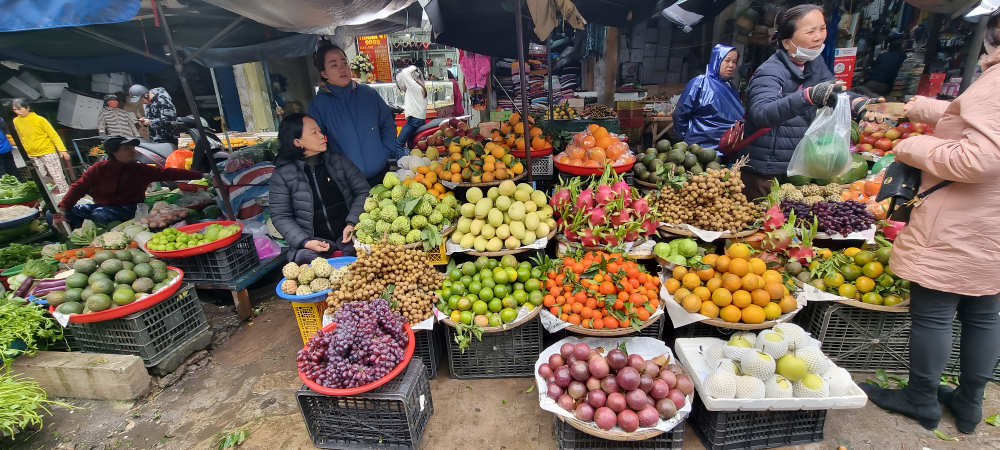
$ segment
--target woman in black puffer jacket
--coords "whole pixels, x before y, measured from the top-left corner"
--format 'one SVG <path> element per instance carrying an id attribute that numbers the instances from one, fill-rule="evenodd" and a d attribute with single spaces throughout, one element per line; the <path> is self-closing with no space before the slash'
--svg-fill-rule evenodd
<path id="1" fill-rule="evenodd" d="M 762 129 L 771 129 L 736 153 L 733 160 L 749 155 L 749 167 L 742 170 L 742 178 L 745 185 L 743 192 L 749 200 L 764 197 L 770 192 L 771 181 L 785 174 L 795 148 L 814 119 L 819 107 L 835 105 L 838 91 L 843 91 L 843 83 L 836 80 L 821 56 L 827 33 L 822 7 L 806 4 L 788 9 L 778 16 L 776 23 L 777 32 L 770 39 L 777 47 L 777 51 L 756 70 L 749 83 L 746 98 L 746 124 L 744 136 L 748 137 Z M 849 92 L 854 116 L 864 115 L 866 106 L 875 100 Z"/>
<path id="2" fill-rule="evenodd" d="M 306 114 L 296 113 L 283 119 L 279 128 L 279 152 L 269 184 L 269 208 L 273 225 L 289 244 L 288 260 L 300 264 L 306 264 L 318 257 L 330 258 L 335 250 L 349 256 L 356 253 L 352 244 L 351 233 L 358 222 L 370 189 L 369 185 L 360 169 L 345 156 L 335 151 L 327 151 L 327 140 L 314 120 Z"/>

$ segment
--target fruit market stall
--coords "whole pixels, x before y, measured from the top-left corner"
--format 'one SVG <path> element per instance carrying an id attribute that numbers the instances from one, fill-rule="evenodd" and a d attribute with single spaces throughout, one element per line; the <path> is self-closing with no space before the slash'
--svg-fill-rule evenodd
<path id="1" fill-rule="evenodd" d="M 556 223 L 553 217 L 553 209 L 549 204 L 547 195 L 525 183 L 516 184 L 510 180 L 505 180 L 498 186 L 489 188 L 485 193 L 478 187 L 469 188 L 465 194 L 466 201 L 459 209 L 461 216 L 458 220 L 456 228 L 446 246 L 448 254 L 463 253 L 474 256 L 501 256 L 532 251 L 542 253 L 555 232 Z"/>

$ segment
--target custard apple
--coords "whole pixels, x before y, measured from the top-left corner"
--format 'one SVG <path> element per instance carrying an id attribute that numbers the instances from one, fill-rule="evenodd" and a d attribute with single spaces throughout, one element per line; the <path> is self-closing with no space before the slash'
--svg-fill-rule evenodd
<path id="1" fill-rule="evenodd" d="M 370 212 L 378 207 L 378 200 L 372 197 L 368 197 L 365 201 L 364 206 L 364 211 L 366 212 Z"/>
<path id="2" fill-rule="evenodd" d="M 290 280 L 294 280 L 298 278 L 300 271 L 299 266 L 293 262 L 288 262 L 282 269 L 282 273 L 284 277 Z"/>
<path id="3" fill-rule="evenodd" d="M 424 195 L 427 191 L 426 186 L 420 183 L 412 183 L 409 188 L 408 193 L 405 195 L 414 198 L 419 198 Z"/>
<path id="4" fill-rule="evenodd" d="M 414 213 L 426 217 L 430 215 L 434 210 L 434 203 L 423 200 L 418 207 Z"/>
<path id="5" fill-rule="evenodd" d="M 433 211 L 429 216 L 427 221 L 431 224 L 440 224 L 444 219 L 444 218 L 443 214 L 439 211 Z"/>
<path id="6" fill-rule="evenodd" d="M 405 217 L 397 217 L 392 223 L 390 227 L 390 232 L 395 233 L 406 234 L 410 229 L 410 220 Z"/>
<path id="7" fill-rule="evenodd" d="M 384 176 L 382 184 L 386 187 L 391 189 L 402 184 L 399 179 L 393 172 L 389 172 Z"/>
<path id="8" fill-rule="evenodd" d="M 333 268 L 326 259 L 318 257 L 312 261 L 310 265 L 314 272 L 315 278 L 328 278 Z"/>
<path id="9" fill-rule="evenodd" d="M 380 237 L 386 233 L 390 228 L 390 222 L 386 221 L 377 221 L 375 228 L 375 236 Z"/>
<path id="10" fill-rule="evenodd" d="M 359 222 L 362 221 L 367 220 L 372 218 L 371 214 L 367 212 L 366 212 L 359 215 Z"/>
<path id="11" fill-rule="evenodd" d="M 442 202 L 452 209 L 456 210 L 460 208 L 460 204 L 456 197 L 452 194 L 448 194 L 443 198 Z"/>
<path id="12" fill-rule="evenodd" d="M 380 209 L 391 208 L 395 209 L 396 207 L 396 202 L 391 199 L 387 198 L 380 201 L 378 206 Z"/>
<path id="13" fill-rule="evenodd" d="M 294 295 L 308 295 L 314 293 L 314 291 L 310 288 L 308 284 L 304 284 L 306 285 L 299 285 Z"/>
<path id="14" fill-rule="evenodd" d="M 406 242 L 404 236 L 398 233 L 391 233 L 388 237 L 388 243 L 391 245 L 404 245 Z"/>
<path id="15" fill-rule="evenodd" d="M 316 278 L 314 271 L 311 267 L 307 267 L 307 268 L 301 271 L 298 278 L 299 285 L 307 285 Z"/>
<path id="16" fill-rule="evenodd" d="M 420 230 L 413 229 L 408 232 L 405 237 L 407 244 L 419 242 L 421 239 L 421 234 Z"/>
<path id="17" fill-rule="evenodd" d="M 310 282 L 309 286 L 313 291 L 317 292 L 325 290 L 330 288 L 330 282 L 328 278 L 317 278 Z"/>
<path id="18" fill-rule="evenodd" d="M 294 295 L 298 287 L 297 281 L 293 279 L 289 279 L 282 282 L 281 289 L 283 293 L 290 295 Z"/>
<path id="19" fill-rule="evenodd" d="M 393 188 L 391 194 L 391 198 L 393 201 L 397 201 L 401 200 L 405 197 L 407 192 L 406 187 L 401 185 L 397 185 L 397 186 Z"/>
<path id="20" fill-rule="evenodd" d="M 389 208 L 382 208 L 380 214 L 380 218 L 385 221 L 390 222 L 394 221 L 398 217 L 399 217 L 397 209 L 394 207 Z"/>
<path id="21" fill-rule="evenodd" d="M 427 227 L 428 223 L 428 218 L 422 215 L 413 216 L 410 220 L 410 226 L 412 230 L 421 230 Z"/>

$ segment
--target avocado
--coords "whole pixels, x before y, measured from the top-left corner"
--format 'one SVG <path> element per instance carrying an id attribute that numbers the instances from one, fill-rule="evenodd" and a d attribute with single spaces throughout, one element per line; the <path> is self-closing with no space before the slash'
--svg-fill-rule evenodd
<path id="1" fill-rule="evenodd" d="M 124 262 L 125 261 L 131 261 L 133 256 L 131 252 L 127 250 L 118 250 L 114 252 L 115 256 L 115 259 L 117 259 Z"/>
<path id="2" fill-rule="evenodd" d="M 674 149 L 678 149 L 686 151 L 688 148 L 688 144 L 685 142 L 677 142 L 679 143 L 675 143 L 672 147 Z"/>
<path id="3" fill-rule="evenodd" d="M 135 264 L 130 261 L 122 261 L 122 264 L 123 270 L 133 270 L 135 265 Z"/>
<path id="4" fill-rule="evenodd" d="M 83 312 L 84 308 L 82 303 L 74 302 L 67 302 L 60 305 L 56 308 L 56 311 L 62 314 L 80 314 Z"/>
<path id="5" fill-rule="evenodd" d="M 94 259 L 86 258 L 84 259 L 79 259 L 74 263 L 73 268 L 75 272 L 80 274 L 89 275 L 93 273 L 97 270 L 98 264 Z"/>
<path id="6" fill-rule="evenodd" d="M 109 259 L 100 264 L 100 271 L 110 277 L 117 273 L 119 271 L 123 269 L 122 262 L 116 259 Z"/>
<path id="7" fill-rule="evenodd" d="M 155 284 L 151 278 L 147 277 L 141 277 L 136 280 L 132 284 L 132 289 L 137 293 L 151 293 Z"/>
<path id="8" fill-rule="evenodd" d="M 173 281 L 176 278 L 180 276 L 179 272 L 171 269 L 166 271 L 166 280 L 168 283 Z"/>
<path id="9" fill-rule="evenodd" d="M 98 280 L 91 284 L 90 288 L 94 293 L 94 295 L 102 294 L 109 295 L 114 292 L 115 286 L 114 282 L 110 280 Z"/>
<path id="10" fill-rule="evenodd" d="M 687 151 L 691 153 L 697 154 L 702 148 L 699 144 L 692 144 L 688 146 Z"/>
<path id="11" fill-rule="evenodd" d="M 684 159 L 682 163 L 685 168 L 689 170 L 694 166 L 698 164 L 698 159 L 694 154 L 690 153 L 686 153 Z"/>
<path id="12" fill-rule="evenodd" d="M 148 263 L 155 269 L 159 268 L 165 271 L 167 267 L 165 263 L 163 261 L 156 259 L 150 259 L 152 260 Z"/>
<path id="13" fill-rule="evenodd" d="M 66 285 L 67 289 L 78 288 L 82 289 L 88 285 L 88 276 L 82 273 L 75 273 L 66 278 Z"/>
<path id="14" fill-rule="evenodd" d="M 80 302 L 83 289 L 79 288 L 69 288 L 64 293 L 64 302 Z"/>
<path id="15" fill-rule="evenodd" d="M 166 279 L 167 275 L 167 271 L 164 269 L 154 268 L 152 279 L 155 283 L 161 283 Z"/>
<path id="16" fill-rule="evenodd" d="M 111 299 L 108 295 L 104 294 L 95 294 L 89 298 L 86 302 L 86 308 L 93 312 L 97 312 L 105 310 L 109 308 L 111 303 Z"/>
<path id="17" fill-rule="evenodd" d="M 65 291 L 53 291 L 46 295 L 45 298 L 49 305 L 57 308 L 60 304 L 65 303 L 66 299 Z"/>
<path id="18" fill-rule="evenodd" d="M 708 169 L 719 171 L 717 170 L 722 170 L 722 168 L 721 164 L 715 161 L 712 161 L 707 164 L 706 163 L 705 170 L 710 170 Z"/>
<path id="19" fill-rule="evenodd" d="M 670 141 L 669 141 L 665 139 L 661 139 L 658 141 L 656 141 L 656 150 L 662 152 L 666 152 L 664 151 L 670 150 Z"/>
<path id="20" fill-rule="evenodd" d="M 93 295 L 93 291 L 88 287 L 84 289 L 83 289 L 80 294 L 80 302 L 82 303 L 86 301 L 89 297 Z"/>
<path id="21" fill-rule="evenodd" d="M 111 278 L 110 276 L 102 272 L 95 272 L 88 277 L 88 285 L 91 284 L 96 281 L 102 279 L 110 280 Z"/>
<path id="22" fill-rule="evenodd" d="M 137 277 L 148 277 L 152 276 L 153 268 L 150 264 L 146 263 L 140 263 L 135 266 L 133 270 Z"/>
<path id="23" fill-rule="evenodd" d="M 638 176 L 639 179 L 644 182 L 648 182 L 649 177 L 653 174 L 652 173 L 648 171 L 644 170 L 645 171 L 640 172 Z"/>
<path id="24" fill-rule="evenodd" d="M 115 274 L 115 282 L 124 285 L 130 285 L 137 279 L 137 275 L 134 271 L 127 269 L 123 269 Z"/>
<path id="25" fill-rule="evenodd" d="M 696 164 L 690 168 L 690 172 L 693 174 L 700 174 L 704 173 L 704 170 L 700 165 Z"/>
<path id="26" fill-rule="evenodd" d="M 716 156 L 716 152 L 714 149 L 704 148 L 695 153 L 700 164 L 706 164 L 715 160 Z"/>
<path id="27" fill-rule="evenodd" d="M 137 249 L 132 249 L 133 253 L 132 262 L 136 264 L 147 263 L 150 261 L 149 255 L 142 251 Z"/>
<path id="28" fill-rule="evenodd" d="M 675 148 L 668 152 L 667 162 L 671 162 L 675 164 L 679 164 L 683 163 L 686 153 L 683 149 Z"/>
<path id="29" fill-rule="evenodd" d="M 93 257 L 94 261 L 99 265 L 110 259 L 113 259 L 115 256 L 114 252 L 107 250 L 102 250 L 95 253 Z"/>

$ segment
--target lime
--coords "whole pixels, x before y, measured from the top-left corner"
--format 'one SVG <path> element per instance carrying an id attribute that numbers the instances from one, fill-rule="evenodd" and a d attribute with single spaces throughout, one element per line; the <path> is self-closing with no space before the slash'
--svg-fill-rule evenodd
<path id="1" fill-rule="evenodd" d="M 449 273 L 449 278 L 453 281 L 459 281 L 463 275 L 462 271 L 460 269 L 456 268 Z"/>
<path id="2" fill-rule="evenodd" d="M 506 271 L 508 278 L 508 282 L 513 282 L 517 280 L 518 279 L 518 275 L 517 270 L 511 267 L 510 267 L 503 269 Z"/>
<path id="3" fill-rule="evenodd" d="M 532 268 L 531 264 L 527 261 L 523 261 L 517 265 L 517 267 L 518 269 L 523 268 L 527 269 L 530 271 Z"/>
<path id="4" fill-rule="evenodd" d="M 528 299 L 531 304 L 537 306 L 542 304 L 544 300 L 544 296 L 541 291 L 532 291 L 529 295 Z"/>
<path id="5" fill-rule="evenodd" d="M 464 311 L 469 311 L 472 307 L 472 301 L 467 297 L 461 297 L 456 303 L 457 309 Z"/>
<path id="6" fill-rule="evenodd" d="M 520 305 L 513 295 L 509 295 L 505 297 L 504 297 L 502 301 L 502 306 L 505 308 L 515 308 Z"/>
<path id="7" fill-rule="evenodd" d="M 463 276 L 460 280 L 461 283 L 467 287 L 471 285 L 472 281 L 473 281 L 471 276 Z"/>
<path id="8" fill-rule="evenodd" d="M 518 268 L 516 271 L 517 276 L 516 278 L 519 282 L 523 282 L 527 281 L 530 277 L 530 270 L 522 267 L 523 268 Z"/>
<path id="9" fill-rule="evenodd" d="M 477 268 L 475 264 L 472 262 L 467 262 L 462 265 L 462 271 L 464 275 L 468 275 L 469 276 L 473 275 L 477 272 Z"/>
<path id="10" fill-rule="evenodd" d="M 520 282 L 516 282 L 512 284 L 511 289 L 512 291 L 521 290 L 526 290 L 525 287 L 524 283 Z"/>
<path id="11" fill-rule="evenodd" d="M 525 288 L 528 292 L 532 292 L 541 290 L 541 283 L 538 279 L 532 278 L 525 282 Z"/>
<path id="12" fill-rule="evenodd" d="M 476 294 L 474 293 L 470 293 L 466 295 L 474 304 L 474 302 L 479 300 L 479 296 Z"/>
<path id="13" fill-rule="evenodd" d="M 512 295 L 513 297 L 516 301 L 518 305 L 520 305 L 527 301 L 528 295 L 524 290 L 515 290 Z"/>
<path id="14" fill-rule="evenodd" d="M 480 292 L 483 288 L 483 284 L 477 281 L 473 281 L 468 287 L 469 291 L 472 292 Z"/>
<path id="15" fill-rule="evenodd" d="M 477 315 L 486 313 L 488 309 L 488 304 L 484 300 L 479 300 L 474 303 L 472 307 L 472 311 Z"/>
<path id="16" fill-rule="evenodd" d="M 911 283 L 909 280 L 901 279 L 897 282 L 898 287 L 902 289 L 910 289 Z"/>
<path id="17" fill-rule="evenodd" d="M 508 295 L 509 293 L 507 285 L 498 285 L 493 288 L 493 293 L 495 298 L 502 298 Z"/>
<path id="18" fill-rule="evenodd" d="M 460 315 L 461 317 L 461 322 L 466 325 L 471 325 L 474 317 L 474 314 L 470 311 L 462 311 Z"/>
<path id="19" fill-rule="evenodd" d="M 494 281 L 498 284 L 507 284 L 510 280 L 508 272 L 502 268 L 498 268 L 493 270 L 493 277 Z M 516 279 L 516 272 L 515 277 Z"/>
<path id="20" fill-rule="evenodd" d="M 453 283 L 451 283 L 453 282 L 449 279 L 442 282 L 442 289 L 446 290 L 450 290 L 451 287 Z"/>
<path id="21" fill-rule="evenodd" d="M 62 304 L 57 307 L 57 311 L 63 314 L 81 314 L 84 308 L 82 303 L 74 302 L 67 302 Z"/>
<path id="22" fill-rule="evenodd" d="M 533 268 L 530 272 L 531 278 L 534 278 L 539 279 L 544 275 L 541 269 L 537 268 Z"/>
<path id="23" fill-rule="evenodd" d="M 494 293 L 492 289 L 487 288 L 483 288 L 478 294 L 481 300 L 486 301 L 488 301 L 494 298 Z"/>
<path id="24" fill-rule="evenodd" d="M 497 285 L 497 283 L 494 279 L 490 278 L 486 279 L 484 279 L 482 283 L 482 287 L 487 289 L 491 289 Z"/>
<path id="25" fill-rule="evenodd" d="M 509 268 L 517 267 L 518 263 L 516 257 L 512 255 L 506 255 L 501 258 L 500 265 L 501 266 L 506 268 L 511 267 Z"/>
<path id="26" fill-rule="evenodd" d="M 510 323 L 514 322 L 517 316 L 516 310 L 512 308 L 505 308 L 500 312 L 500 317 L 504 323 Z"/>
<path id="27" fill-rule="evenodd" d="M 903 300 L 899 296 L 894 294 L 890 294 L 883 298 L 883 306 L 894 306 L 900 304 Z"/>
<path id="28" fill-rule="evenodd" d="M 880 249 L 875 252 L 876 260 L 884 265 L 888 265 L 890 260 L 891 252 L 891 247 L 885 247 Z"/>
<path id="29" fill-rule="evenodd" d="M 495 299 L 490 300 L 488 304 L 488 307 L 490 311 L 494 312 L 498 312 L 505 306 L 501 300 L 497 298 L 493 298 Z"/>
<path id="30" fill-rule="evenodd" d="M 844 277 L 842 274 L 835 272 L 832 273 L 822 278 L 824 282 L 828 287 L 834 288 L 838 288 L 845 282 Z"/>
<path id="31" fill-rule="evenodd" d="M 450 309 L 454 310 L 458 309 L 458 302 L 461 297 L 460 297 L 456 295 L 452 295 L 449 299 L 448 301 L 448 305 Z"/>
<path id="32" fill-rule="evenodd" d="M 465 285 L 464 285 L 460 283 L 453 284 L 450 290 L 452 295 L 457 295 L 461 296 L 461 295 L 465 294 L 466 290 L 465 289 Z"/>
<path id="33" fill-rule="evenodd" d="M 503 324 L 502 320 L 501 315 L 494 315 L 488 318 L 488 325 L 491 327 L 495 327 L 500 326 Z"/>
<path id="34" fill-rule="evenodd" d="M 482 280 L 481 274 L 477 273 L 476 274 L 472 276 L 473 283 L 474 282 L 481 282 Z"/>
<path id="35" fill-rule="evenodd" d="M 499 262 L 493 259 L 490 259 L 488 264 L 488 268 L 491 270 L 495 268 L 499 267 Z"/>
<path id="36" fill-rule="evenodd" d="M 479 273 L 482 281 L 484 281 L 487 279 L 493 279 L 493 274 L 492 269 L 484 269 Z"/>

